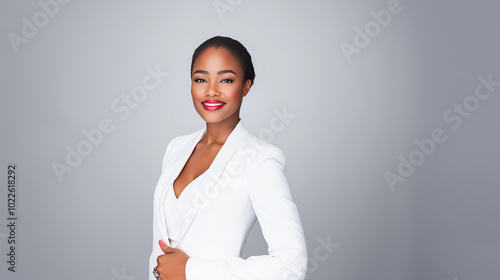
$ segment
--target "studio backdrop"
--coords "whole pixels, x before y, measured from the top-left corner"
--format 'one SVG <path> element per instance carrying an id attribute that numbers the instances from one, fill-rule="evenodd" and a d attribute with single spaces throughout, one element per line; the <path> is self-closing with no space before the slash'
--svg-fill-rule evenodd
<path id="1" fill-rule="evenodd" d="M 0 279 L 140 280 L 149 277 L 148 258 L 151 252 L 153 192 L 161 171 L 161 159 L 171 138 L 201 129 L 205 124 L 193 108 L 190 92 L 190 66 L 192 53 L 199 44 L 215 35 L 229 36 L 242 42 L 252 55 L 256 73 L 255 84 L 243 101 L 241 117 L 243 124 L 258 137 L 281 148 L 286 157 L 286 175 L 304 227 L 309 256 L 307 279 L 490 280 L 499 279 L 500 223 L 500 147 L 500 58 L 499 1 L 416 1 L 406 0 L 346 1 L 261 0 L 133 1 L 85 1 L 71 0 L 0 1 Z M 244 247 L 243 257 L 267 254 L 267 245 L 257 223 Z"/>

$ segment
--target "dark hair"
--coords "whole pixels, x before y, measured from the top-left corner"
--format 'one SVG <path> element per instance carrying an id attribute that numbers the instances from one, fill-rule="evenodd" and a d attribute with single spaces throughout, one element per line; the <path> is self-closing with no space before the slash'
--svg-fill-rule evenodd
<path id="1" fill-rule="evenodd" d="M 193 67 L 195 62 L 202 52 L 211 47 L 218 48 L 224 48 L 234 55 L 239 61 L 244 71 L 244 81 L 251 79 L 251 85 L 253 85 L 255 77 L 254 69 L 251 57 L 246 48 L 238 41 L 228 37 L 219 36 L 215 36 L 207 40 L 200 45 L 194 52 L 192 57 L 191 68 L 191 73 L 192 75 Z"/>

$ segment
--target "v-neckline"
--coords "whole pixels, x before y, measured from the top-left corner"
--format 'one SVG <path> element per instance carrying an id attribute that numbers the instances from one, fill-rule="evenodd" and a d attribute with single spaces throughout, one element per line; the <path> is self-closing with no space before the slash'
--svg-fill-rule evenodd
<path id="1" fill-rule="evenodd" d="M 172 190 L 173 196 L 177 202 L 180 198 L 186 189 L 196 181 L 200 178 L 206 173 L 207 173 L 210 168 L 211 165 L 210 165 L 207 170 L 198 176 L 186 185 L 179 195 L 178 198 L 175 193 L 174 184 L 175 180 L 173 181 L 171 185 L 172 185 Z M 215 162 L 215 157 L 214 160 Z M 178 177 L 180 174 L 179 172 L 179 174 Z M 216 156 L 217 158 L 217 155 Z"/>
<path id="2" fill-rule="evenodd" d="M 177 180 L 187 164 L 187 163 L 193 154 L 197 146 L 206 133 L 206 126 L 202 131 L 201 135 L 195 143 L 193 147 L 191 148 L 191 152 L 184 162 L 181 169 L 180 170 L 175 178 L 172 182 L 172 189 L 173 195 L 176 200 L 179 200 L 182 194 L 191 184 L 210 170 L 217 158 L 220 152 L 223 148 L 227 140 L 226 138 L 226 141 L 221 147 L 217 153 L 207 169 L 202 173 L 188 183 L 182 190 L 178 197 L 175 193 L 174 183 Z"/>
<path id="3" fill-rule="evenodd" d="M 189 183 L 184 188 L 181 192 L 178 197 L 176 196 L 175 191 L 174 184 L 182 172 L 190 158 L 194 152 L 198 144 L 203 138 L 206 133 L 206 125 L 203 129 L 200 134 L 201 134 L 198 138 L 194 143 L 194 145 L 190 148 L 191 152 L 185 159 L 182 165 L 175 178 L 172 182 L 172 189 L 174 197 L 177 200 L 181 197 L 182 193 L 196 180 L 201 177 L 206 173 L 210 171 L 212 167 L 214 167 L 217 161 L 221 154 L 221 151 L 228 145 L 226 145 L 231 138 L 235 131 L 241 123 L 241 119 L 240 119 L 237 124 L 230 133 L 224 143 L 219 150 L 212 161 L 208 168 L 201 174 L 194 179 Z"/>

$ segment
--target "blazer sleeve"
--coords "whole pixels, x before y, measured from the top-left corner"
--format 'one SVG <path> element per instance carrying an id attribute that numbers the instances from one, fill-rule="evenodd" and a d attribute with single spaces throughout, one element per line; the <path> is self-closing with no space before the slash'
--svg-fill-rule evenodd
<path id="1" fill-rule="evenodd" d="M 248 187 L 253 208 L 261 226 L 263 235 L 268 245 L 268 255 L 254 256 L 244 259 L 237 257 L 232 257 L 220 260 L 210 261 L 198 258 L 189 258 L 186 267 L 186 280 L 234 279 L 245 280 L 272 280 L 277 279 L 290 280 L 305 279 L 307 267 L 307 250 L 303 231 L 297 208 L 292 199 L 285 173 L 285 158 L 281 150 L 273 146 L 260 155 L 249 171 Z"/>

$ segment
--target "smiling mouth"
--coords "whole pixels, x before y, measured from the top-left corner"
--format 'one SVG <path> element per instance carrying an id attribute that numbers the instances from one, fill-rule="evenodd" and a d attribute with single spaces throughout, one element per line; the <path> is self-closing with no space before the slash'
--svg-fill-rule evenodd
<path id="1" fill-rule="evenodd" d="M 222 103 L 209 103 L 201 102 L 205 105 L 208 106 L 220 106 L 226 104 L 221 102 Z"/>
<path id="2" fill-rule="evenodd" d="M 223 107 L 226 103 L 216 100 L 207 100 L 203 102 L 202 103 L 203 107 L 207 110 L 214 111 L 212 110 L 217 110 Z"/>

